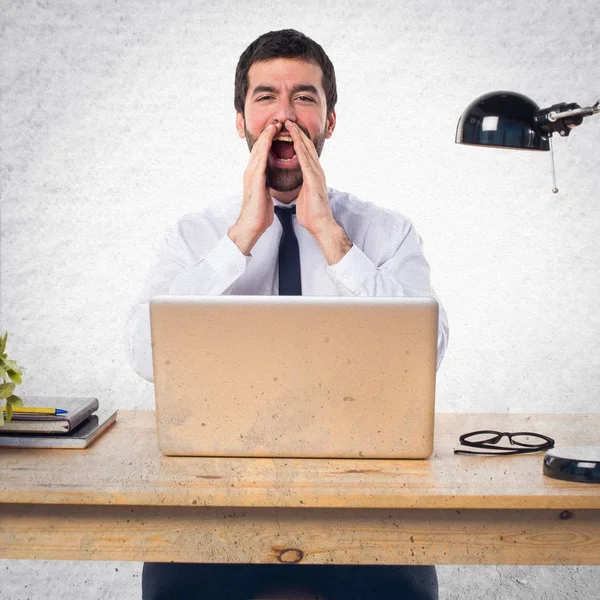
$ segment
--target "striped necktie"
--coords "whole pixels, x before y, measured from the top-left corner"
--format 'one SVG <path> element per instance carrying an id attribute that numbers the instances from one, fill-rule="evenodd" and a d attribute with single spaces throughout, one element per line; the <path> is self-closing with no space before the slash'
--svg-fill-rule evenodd
<path id="1" fill-rule="evenodd" d="M 280 243 L 278 257 L 279 279 L 279 295 L 302 295 L 299 249 L 297 237 L 294 232 L 292 221 L 292 215 L 296 213 L 296 206 L 289 208 L 285 208 L 275 205 L 274 210 L 282 226 L 283 231 Z"/>

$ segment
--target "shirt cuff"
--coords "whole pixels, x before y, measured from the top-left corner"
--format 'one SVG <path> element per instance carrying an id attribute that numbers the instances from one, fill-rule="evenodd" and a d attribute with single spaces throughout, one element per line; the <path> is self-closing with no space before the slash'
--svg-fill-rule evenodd
<path id="1" fill-rule="evenodd" d="M 354 243 L 351 248 L 337 264 L 326 267 L 326 271 L 334 282 L 343 286 L 355 295 L 360 295 L 365 280 L 373 277 L 377 271 L 377 268 L 365 254 Z"/>
<path id="2" fill-rule="evenodd" d="M 215 271 L 225 277 L 234 275 L 239 276 L 245 271 L 251 256 L 245 256 L 232 240 L 226 234 L 218 243 L 207 255 L 205 259 Z"/>
<path id="3" fill-rule="evenodd" d="M 219 295 L 237 279 L 243 274 L 251 257 L 244 255 L 229 237 L 225 235 L 210 252 L 197 263 L 178 275 L 170 286 L 169 294 L 192 295 L 196 294 L 203 295 Z"/>

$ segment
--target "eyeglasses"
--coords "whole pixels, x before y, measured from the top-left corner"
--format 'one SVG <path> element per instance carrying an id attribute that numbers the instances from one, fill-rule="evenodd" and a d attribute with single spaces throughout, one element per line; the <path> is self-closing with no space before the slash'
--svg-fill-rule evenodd
<path id="1" fill-rule="evenodd" d="M 479 451 L 463 449 L 455 449 L 454 454 L 479 454 L 496 455 L 521 454 L 537 452 L 555 447 L 555 441 L 551 438 L 541 434 L 529 432 L 500 432 L 492 430 L 480 430 L 461 435 L 459 438 L 461 445 L 479 449 Z M 500 441 L 503 437 L 507 437 L 512 447 L 498 445 Z"/>

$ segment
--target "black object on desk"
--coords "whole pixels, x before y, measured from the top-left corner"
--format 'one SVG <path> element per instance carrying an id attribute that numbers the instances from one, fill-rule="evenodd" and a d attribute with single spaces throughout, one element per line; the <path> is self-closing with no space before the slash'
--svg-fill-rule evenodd
<path id="1" fill-rule="evenodd" d="M 571 446 L 569 447 L 560 447 L 549 450 L 544 457 L 543 468 L 544 475 L 552 478 L 570 481 L 588 483 L 600 483 L 600 446 Z"/>

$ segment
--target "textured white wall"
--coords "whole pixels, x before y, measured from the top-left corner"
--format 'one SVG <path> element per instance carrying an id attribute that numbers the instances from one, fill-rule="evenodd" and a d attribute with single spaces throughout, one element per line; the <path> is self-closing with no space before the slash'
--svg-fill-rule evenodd
<path id="1" fill-rule="evenodd" d="M 527 94 L 543 106 L 563 101 L 589 105 L 599 98 L 599 0 L 570 0 L 482 2 L 459 0 L 237 2 L 233 1 L 1 0 L 1 50 L 1 326 L 10 332 L 10 352 L 27 368 L 22 394 L 96 395 L 103 404 L 124 408 L 153 407 L 152 387 L 130 372 L 124 357 L 122 335 L 125 316 L 142 283 L 160 233 L 179 216 L 238 190 L 249 151 L 234 131 L 233 74 L 240 53 L 259 33 L 294 26 L 322 44 L 335 64 L 339 85 L 338 126 L 322 155 L 329 185 L 408 214 L 425 240 L 435 286 L 450 315 L 450 346 L 438 380 L 438 409 L 468 411 L 597 411 L 600 379 L 600 276 L 598 272 L 600 225 L 600 116 L 590 118 L 567 139 L 555 140 L 559 195 L 551 194 L 550 155 L 463 147 L 453 144 L 456 121 L 467 104 L 481 94 L 502 88 Z"/>
<path id="2" fill-rule="evenodd" d="M 600 183 L 600 116 L 590 118 L 568 138 L 555 141 L 560 194 L 551 194 L 550 155 L 464 147 L 453 143 L 456 120 L 468 103 L 487 90 L 508 89 L 528 94 L 542 106 L 566 100 L 588 105 L 597 99 L 600 68 L 597 0 L 487 3 L 466 1 L 308 2 L 245 4 L 241 2 L 4 2 L 2 52 L 2 326 L 10 332 L 12 352 L 27 369 L 22 393 L 89 394 L 118 407 L 151 407 L 153 387 L 134 376 L 125 362 L 121 339 L 125 315 L 144 278 L 158 235 L 178 216 L 239 189 L 249 151 L 234 131 L 233 75 L 238 56 L 251 40 L 266 30 L 293 26 L 322 43 L 335 64 L 339 83 L 338 126 L 322 157 L 330 185 L 408 214 L 424 237 L 436 287 L 449 313 L 451 342 L 438 382 L 439 410 L 596 410 L 600 373 L 599 257 L 600 211 L 596 205 Z"/>

